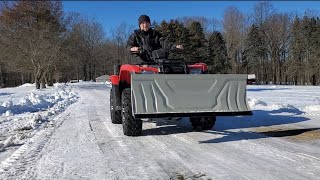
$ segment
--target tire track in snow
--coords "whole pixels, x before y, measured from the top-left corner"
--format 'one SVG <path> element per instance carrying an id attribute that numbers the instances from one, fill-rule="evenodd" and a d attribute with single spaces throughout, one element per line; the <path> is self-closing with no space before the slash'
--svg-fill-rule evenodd
<path id="1" fill-rule="evenodd" d="M 110 169 L 111 175 L 107 175 L 114 178 L 127 179 L 125 178 L 142 179 L 146 179 L 146 173 L 145 169 L 141 168 L 136 168 L 135 164 L 139 164 L 139 161 L 134 164 L 130 164 L 135 156 L 131 153 L 134 151 L 128 147 L 132 148 L 133 145 L 131 141 L 126 139 L 128 137 L 120 136 L 119 128 L 115 129 L 109 127 L 112 126 L 117 126 L 112 124 L 111 125 L 111 120 L 107 123 L 109 112 L 109 101 L 102 101 L 98 98 L 96 98 L 97 103 L 94 104 L 100 104 L 94 108 L 90 108 L 88 116 L 90 125 L 95 135 L 99 147 L 104 154 L 107 155 L 106 160 L 111 163 L 107 165 Z M 95 91 L 90 94 L 98 97 L 106 92 Z M 100 115 L 96 112 L 105 112 L 105 115 Z M 111 136 L 115 132 L 115 137 Z"/>
<path id="2" fill-rule="evenodd" d="M 153 179 L 155 175 L 159 178 L 164 177 L 159 175 L 159 173 L 153 174 L 152 171 L 150 173 L 150 169 L 158 169 L 152 165 L 155 163 L 150 163 L 148 159 L 141 160 L 141 155 L 136 153 L 144 149 L 144 147 L 139 147 L 139 142 L 133 138 L 122 135 L 122 125 L 112 124 L 110 119 L 105 115 L 95 120 L 91 120 L 90 123 L 94 132 L 100 148 L 103 152 L 110 163 L 107 167 L 111 166 L 112 172 L 117 175 L 118 178 L 123 179 L 129 178 L 136 179 Z M 105 110 L 106 106 L 102 109 Z M 116 127 L 120 126 L 121 128 Z M 107 120 L 100 120 L 105 119 Z"/>
<path id="3" fill-rule="evenodd" d="M 97 133 L 96 138 L 98 139 L 99 145 L 103 152 L 109 157 L 111 151 L 118 157 L 118 162 L 112 166 L 121 167 L 118 174 L 123 175 L 124 173 L 127 177 L 120 176 L 120 178 L 147 179 L 174 179 L 184 177 L 195 177 L 200 173 L 189 171 L 190 167 L 186 167 L 180 157 L 172 150 L 151 136 L 131 137 L 124 136 L 122 132 L 122 125 L 112 124 L 109 117 L 102 116 L 96 120 L 90 122 L 92 129 Z M 107 119 L 107 121 L 103 121 L 100 119 Z M 107 109 L 108 113 L 105 113 L 109 115 L 109 109 Z M 97 112 L 101 112 L 104 110 L 102 109 Z M 108 102 L 106 107 L 108 107 Z"/>
<path id="4" fill-rule="evenodd" d="M 265 174 L 263 168 L 273 172 L 272 173 L 276 176 L 269 178 L 274 179 L 280 178 L 281 179 L 285 178 L 296 179 L 311 179 L 316 177 L 314 176 L 309 176 L 306 174 L 313 174 L 318 171 L 311 167 L 316 167 L 317 164 L 319 170 L 319 161 L 314 159 L 308 162 L 308 166 L 305 165 L 306 161 L 300 157 L 296 157 L 297 152 L 293 151 L 287 151 L 295 145 L 287 142 L 281 141 L 276 145 L 277 140 L 273 138 L 269 139 L 264 139 L 263 138 L 264 142 L 252 140 L 248 140 L 245 138 L 240 141 L 234 141 L 231 143 L 227 143 L 201 144 L 197 147 L 203 148 L 206 152 L 216 152 L 209 155 L 221 156 L 227 158 L 226 161 L 235 163 L 239 162 L 243 162 L 242 167 L 243 173 L 244 175 L 246 170 L 249 174 L 264 175 L 263 177 L 269 177 L 271 173 Z M 208 134 L 204 133 L 197 136 L 193 136 L 193 133 L 182 135 L 183 138 L 188 136 L 188 140 L 195 143 L 201 141 L 204 139 L 210 139 L 214 138 L 212 134 Z M 231 165 L 228 167 L 235 167 L 237 166 Z M 240 132 L 237 136 L 241 136 Z M 294 170 L 296 169 L 301 169 L 298 171 Z M 228 156 L 223 155 L 228 153 Z M 281 146 L 281 149 L 277 148 Z"/>
<path id="5" fill-rule="evenodd" d="M 2 179 L 1 177 L 5 177 L 3 179 L 16 179 L 18 175 L 22 179 L 30 179 L 34 175 L 33 173 L 34 163 L 39 159 L 42 154 L 42 150 L 54 132 L 63 122 L 61 119 L 57 121 L 51 121 L 55 123 L 50 125 L 51 127 L 39 130 L 34 137 L 33 137 L 16 151 L 12 154 L 13 155 L 1 163 L 0 167 L 0 179 Z M 58 120 L 61 114 L 53 118 Z"/>

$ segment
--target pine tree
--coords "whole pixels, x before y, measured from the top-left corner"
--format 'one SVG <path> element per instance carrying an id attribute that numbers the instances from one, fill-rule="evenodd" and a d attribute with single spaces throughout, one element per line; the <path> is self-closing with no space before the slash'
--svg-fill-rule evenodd
<path id="1" fill-rule="evenodd" d="M 295 85 L 296 84 L 301 83 L 300 80 L 304 75 L 304 68 L 302 62 L 303 64 L 304 49 L 305 45 L 306 45 L 303 39 L 304 39 L 302 32 L 301 24 L 301 20 L 297 17 L 296 16 L 293 22 L 291 33 L 292 34 L 290 46 L 290 55 L 291 57 L 288 63 L 287 73 L 291 81 L 293 81 Z"/>
<path id="2" fill-rule="evenodd" d="M 319 37 L 317 34 L 317 23 L 315 18 L 310 17 L 306 14 L 303 18 L 301 25 L 301 29 L 303 38 L 303 50 L 304 48 L 303 60 L 304 74 L 302 78 L 301 79 L 302 84 L 315 84 L 314 82 L 316 78 L 315 76 L 317 76 L 314 74 L 318 74 L 317 69 L 315 66 L 317 62 L 319 51 L 320 50 L 318 45 L 317 45 L 319 41 Z"/>
<path id="3" fill-rule="evenodd" d="M 168 24 L 166 21 L 162 21 L 160 25 L 156 26 L 155 29 L 159 31 L 162 35 L 164 37 L 170 42 L 177 44 L 182 44 L 180 45 L 187 46 L 189 43 L 189 34 L 187 28 L 185 28 L 183 24 L 180 22 L 176 20 L 170 20 L 170 22 Z M 170 53 L 169 58 L 185 58 L 188 56 L 185 54 L 189 53 L 185 50 L 177 50 L 179 51 L 174 51 Z"/>
<path id="4" fill-rule="evenodd" d="M 266 56 L 267 51 L 266 46 L 266 44 L 263 39 L 262 34 L 258 27 L 253 24 L 249 30 L 249 31 L 245 40 L 245 47 L 244 56 L 245 56 L 244 60 L 244 64 L 243 64 L 247 74 L 254 73 L 258 79 L 265 79 L 262 77 L 265 77 L 264 72 L 262 68 L 264 68 L 264 62 L 263 62 Z"/>
<path id="5" fill-rule="evenodd" d="M 210 36 L 208 42 L 208 58 L 209 72 L 212 73 L 227 73 L 230 71 L 231 67 L 229 62 L 227 58 L 227 51 L 225 42 L 222 37 L 222 35 L 220 32 L 216 31 L 214 31 Z"/>
<path id="6" fill-rule="evenodd" d="M 190 36 L 190 43 L 186 46 L 186 50 L 189 52 L 188 57 L 191 61 L 199 61 L 206 62 L 207 55 L 206 46 L 207 42 L 205 38 L 205 35 L 200 23 L 195 21 L 193 22 L 192 22 L 188 28 Z"/>

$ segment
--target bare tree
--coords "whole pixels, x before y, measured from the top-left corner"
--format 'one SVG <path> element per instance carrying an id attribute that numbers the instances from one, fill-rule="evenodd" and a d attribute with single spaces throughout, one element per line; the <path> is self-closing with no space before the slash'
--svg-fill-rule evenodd
<path id="1" fill-rule="evenodd" d="M 283 72 L 285 72 L 285 70 L 283 66 L 286 60 L 287 60 L 289 49 L 289 42 L 291 25 L 292 25 L 290 17 L 287 13 L 278 13 L 271 15 L 269 19 L 266 21 L 265 30 L 265 35 L 267 39 L 269 56 L 271 61 L 272 72 L 272 81 L 275 83 L 279 84 L 284 81 L 285 81 L 285 77 Z"/>
<path id="2" fill-rule="evenodd" d="M 113 61 L 117 64 L 120 64 L 124 62 L 129 62 L 129 55 L 126 50 L 126 44 L 129 37 L 133 32 L 134 28 L 133 26 L 130 26 L 125 23 L 121 23 L 119 26 L 112 30 L 112 40 L 114 41 L 114 45 L 116 48 L 117 49 L 115 53 L 116 57 L 115 61 Z"/>
<path id="3" fill-rule="evenodd" d="M 252 13 L 253 23 L 256 24 L 258 26 L 263 26 L 263 25 L 270 16 L 275 13 L 275 9 L 270 1 L 263 1 L 256 3 L 253 9 L 253 15 Z"/>
<path id="4" fill-rule="evenodd" d="M 224 13 L 222 25 L 223 25 L 223 34 L 226 41 L 226 45 L 228 53 L 228 56 L 231 61 L 232 73 L 240 73 L 241 64 L 240 66 L 240 64 L 242 60 L 243 59 L 242 54 L 244 50 L 244 41 L 246 36 L 247 30 L 247 20 L 244 14 L 239 11 L 236 7 L 231 6 L 226 9 Z"/>
<path id="5" fill-rule="evenodd" d="M 62 7 L 60 1 L 18 1 L 17 3 L 10 7 L 3 9 L 0 19 L 2 27 L 2 32 L 4 35 L 2 41 L 13 48 L 17 50 L 15 61 L 18 64 L 23 64 L 23 68 L 27 70 L 27 71 L 33 69 L 34 78 L 36 83 L 36 88 L 40 88 L 40 82 L 43 76 L 46 66 L 52 62 L 52 58 L 48 58 L 47 51 L 54 48 L 58 45 L 55 42 L 61 28 L 59 21 L 62 14 Z"/>

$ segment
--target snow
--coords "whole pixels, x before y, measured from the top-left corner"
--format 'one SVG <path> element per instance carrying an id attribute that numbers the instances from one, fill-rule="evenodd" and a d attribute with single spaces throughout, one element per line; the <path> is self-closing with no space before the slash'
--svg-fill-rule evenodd
<path id="1" fill-rule="evenodd" d="M 312 105 L 310 106 L 306 106 L 303 110 L 307 112 L 312 112 L 312 111 L 316 112 L 320 112 L 320 105 Z"/>
<path id="2" fill-rule="evenodd" d="M 36 90 L 34 85 L 30 84 L 26 84 L 19 87 L 13 88 L 6 88 L 0 90 L 0 111 L 1 116 L 0 117 L 0 151 L 2 151 L 10 145 L 24 144 L 30 138 L 46 124 L 51 121 L 51 117 L 63 111 L 68 106 L 76 101 L 78 97 L 68 86 L 56 83 L 54 87 L 50 87 L 44 90 Z M 30 130 L 27 132 L 22 132 L 25 130 Z"/>
<path id="3" fill-rule="evenodd" d="M 180 120 L 168 120 L 162 119 L 145 121 L 143 125 L 143 134 L 139 137 L 128 137 L 123 135 L 121 124 L 114 124 L 110 123 L 109 100 L 110 82 L 99 83 L 89 82 L 57 84 L 52 87 L 41 90 L 36 90 L 34 84 L 25 84 L 19 87 L 0 89 L 0 179 L 176 179 L 319 179 L 320 175 L 320 87 L 312 86 L 247 85 L 247 92 L 248 105 L 253 112 L 253 116 L 226 117 L 218 117 L 215 127 L 211 130 L 200 132 L 193 131 L 187 117 Z"/>

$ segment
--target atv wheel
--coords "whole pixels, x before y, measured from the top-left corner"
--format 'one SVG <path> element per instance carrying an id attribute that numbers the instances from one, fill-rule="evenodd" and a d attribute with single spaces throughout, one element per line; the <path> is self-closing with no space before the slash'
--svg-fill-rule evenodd
<path id="1" fill-rule="evenodd" d="M 142 120 L 140 119 L 134 118 L 132 114 L 131 95 L 131 89 L 129 88 L 127 88 L 122 91 L 122 119 L 123 129 L 124 135 L 131 136 L 137 136 L 141 134 L 142 132 Z"/>
<path id="2" fill-rule="evenodd" d="M 110 95 L 110 106 L 111 122 L 114 124 L 121 124 L 122 122 L 121 115 L 121 111 L 117 110 L 116 109 L 115 102 L 115 98 L 113 96 L 112 90 L 111 88 Z"/>
<path id="3" fill-rule="evenodd" d="M 198 131 L 205 130 L 209 130 L 213 128 L 215 124 L 216 121 L 216 117 L 215 116 L 213 117 L 190 117 L 190 121 L 192 125 L 194 130 L 200 130 Z"/>

